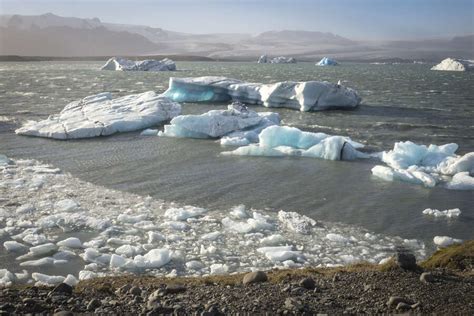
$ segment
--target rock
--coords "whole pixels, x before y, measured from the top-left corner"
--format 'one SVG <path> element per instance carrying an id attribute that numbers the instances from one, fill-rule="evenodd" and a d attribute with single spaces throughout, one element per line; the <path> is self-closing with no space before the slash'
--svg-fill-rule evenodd
<path id="1" fill-rule="evenodd" d="M 200 314 L 202 316 L 218 316 L 223 315 L 219 310 L 217 306 L 215 305 L 213 305 L 208 308 L 208 309 Z"/>
<path id="2" fill-rule="evenodd" d="M 66 295 L 71 295 L 73 290 L 71 286 L 65 283 L 59 283 L 54 289 L 49 292 L 49 296 L 57 294 Z"/>
<path id="3" fill-rule="evenodd" d="M 303 305 L 302 305 L 301 301 L 299 301 L 293 298 L 286 298 L 285 303 L 284 305 L 287 310 L 301 310 L 303 309 Z"/>
<path id="4" fill-rule="evenodd" d="M 173 284 L 171 285 L 167 285 L 165 289 L 165 290 L 167 294 L 172 294 L 181 293 L 186 291 L 186 286 L 185 286 L 181 284 Z"/>
<path id="5" fill-rule="evenodd" d="M 305 278 L 299 282 L 299 285 L 304 288 L 308 290 L 314 290 L 316 286 L 316 283 L 312 278 L 308 277 L 306 278 Z"/>
<path id="6" fill-rule="evenodd" d="M 140 296 L 142 292 L 142 291 L 139 287 L 135 286 L 131 288 L 128 292 L 130 294 L 134 296 Z"/>
<path id="7" fill-rule="evenodd" d="M 125 284 L 125 285 L 116 290 L 115 294 L 116 293 L 118 295 L 123 295 L 127 293 L 131 290 L 132 286 L 129 284 Z"/>
<path id="8" fill-rule="evenodd" d="M 420 281 L 426 283 L 430 283 L 435 281 L 434 275 L 432 273 L 428 272 L 425 272 L 420 275 Z"/>
<path id="9" fill-rule="evenodd" d="M 244 277 L 242 282 L 244 285 L 254 283 L 265 282 L 269 279 L 268 278 L 265 272 L 261 271 L 254 271 L 256 272 L 251 272 L 246 274 Z"/>
<path id="10" fill-rule="evenodd" d="M 97 299 L 92 299 L 92 301 L 91 299 L 87 305 L 87 310 L 89 311 L 93 311 L 99 307 L 101 306 L 101 302 Z"/>
<path id="11" fill-rule="evenodd" d="M 401 302 L 397 304 L 396 310 L 401 311 L 405 311 L 411 309 L 411 305 L 407 304 L 403 302 Z"/>
<path id="12" fill-rule="evenodd" d="M 60 311 L 56 312 L 52 315 L 55 316 L 73 316 L 74 314 L 73 312 L 69 311 Z"/>
<path id="13" fill-rule="evenodd" d="M 391 307 L 398 306 L 399 303 L 404 303 L 410 305 L 411 305 L 414 303 L 410 300 L 406 299 L 402 297 L 395 296 L 391 296 L 388 301 L 387 304 L 387 306 Z"/>
<path id="14" fill-rule="evenodd" d="M 0 305 L 0 311 L 5 311 L 3 312 L 11 313 L 15 310 L 15 306 L 13 304 L 9 303 L 5 303 L 5 304 Z"/>
<path id="15" fill-rule="evenodd" d="M 411 253 L 410 253 L 403 251 L 398 251 L 395 258 L 396 260 L 397 265 L 406 270 L 416 270 L 418 267 L 416 263 L 416 257 Z"/>
<path id="16" fill-rule="evenodd" d="M 158 304 L 159 306 L 159 299 L 161 296 L 161 290 L 157 290 L 155 291 L 149 295 L 147 302 L 147 308 L 150 309 L 154 309 Z"/>

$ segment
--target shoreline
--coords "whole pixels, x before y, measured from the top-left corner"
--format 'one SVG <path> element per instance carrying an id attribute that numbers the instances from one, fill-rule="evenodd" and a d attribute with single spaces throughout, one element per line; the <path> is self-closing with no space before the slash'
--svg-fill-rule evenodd
<path id="1" fill-rule="evenodd" d="M 250 56 L 233 58 L 227 57 L 217 58 L 195 55 L 163 54 L 157 55 L 132 55 L 120 56 L 122 57 L 134 60 L 155 59 L 160 60 L 164 58 L 169 58 L 175 61 L 187 61 L 216 62 L 251 62 L 257 64 L 258 55 L 254 57 Z M 113 56 L 31 56 L 9 55 L 0 55 L 0 62 L 29 62 L 52 61 L 96 61 L 104 62 Z M 338 58 L 338 61 L 350 63 L 373 63 L 390 64 L 394 63 L 413 64 L 414 61 L 426 63 L 435 63 L 435 60 L 410 59 L 402 58 L 369 58 L 365 59 L 343 58 Z M 298 62 L 308 62 L 315 63 L 325 56 L 321 55 L 321 57 L 297 57 Z"/>
<path id="2" fill-rule="evenodd" d="M 118 314 L 139 313 L 143 315 L 173 314 L 178 315 L 223 315 L 228 314 L 261 315 L 310 315 L 324 313 L 336 314 L 381 313 L 401 313 L 405 312 L 451 314 L 472 314 L 474 310 L 474 269 L 474 240 L 442 249 L 418 266 L 400 267 L 400 260 L 393 259 L 384 265 L 358 264 L 335 268 L 314 268 L 279 270 L 271 270 L 266 273 L 267 280 L 258 277 L 251 279 L 245 274 L 206 277 L 170 278 L 124 276 L 100 278 L 82 281 L 73 289 L 65 285 L 54 288 L 25 286 L 8 288 L 0 292 L 0 301 L 8 302 L 0 306 L 0 310 L 12 313 L 44 312 L 65 315 L 76 313 L 113 313 Z"/>

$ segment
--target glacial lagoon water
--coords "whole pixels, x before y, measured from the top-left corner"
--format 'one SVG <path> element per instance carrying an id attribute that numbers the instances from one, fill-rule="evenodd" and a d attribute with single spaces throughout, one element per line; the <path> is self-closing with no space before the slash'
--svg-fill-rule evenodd
<path id="1" fill-rule="evenodd" d="M 171 76 L 183 77 L 217 75 L 253 82 L 263 82 L 319 80 L 338 81 L 357 90 L 364 100 L 356 110 L 305 113 L 292 110 L 251 107 L 257 111 L 274 111 L 280 113 L 283 124 L 309 131 L 345 135 L 365 144 L 373 151 L 389 150 L 396 141 L 407 140 L 422 144 L 459 143 L 459 154 L 474 151 L 474 74 L 430 71 L 432 65 L 414 64 L 380 65 L 350 63 L 335 67 L 317 67 L 312 63 L 282 65 L 243 63 L 177 62 L 178 72 L 121 72 L 99 71 L 101 62 L 31 62 L 25 63 L 0 63 L 0 153 L 15 159 L 36 159 L 53 165 L 83 180 L 106 187 L 212 209 L 227 209 L 239 203 L 257 209 L 294 211 L 319 220 L 359 226 L 376 233 L 420 239 L 433 251 L 433 236 L 442 235 L 472 240 L 474 228 L 474 199 L 472 191 L 455 191 L 437 187 L 431 189 L 400 182 L 386 182 L 372 176 L 370 170 L 378 161 L 370 160 L 346 162 L 292 157 L 282 158 L 260 157 L 225 157 L 218 155 L 225 149 L 212 140 L 199 140 L 140 136 L 138 132 L 84 140 L 60 141 L 15 135 L 14 131 L 24 120 L 33 119 L 38 120 L 60 111 L 68 102 L 107 90 L 118 96 L 150 90 L 165 91 Z M 447 209 L 460 208 L 463 214 L 457 219 L 435 219 L 422 214 L 425 208 Z M 183 114 L 200 114 L 212 109 L 223 109 L 227 104 L 183 104 Z"/>

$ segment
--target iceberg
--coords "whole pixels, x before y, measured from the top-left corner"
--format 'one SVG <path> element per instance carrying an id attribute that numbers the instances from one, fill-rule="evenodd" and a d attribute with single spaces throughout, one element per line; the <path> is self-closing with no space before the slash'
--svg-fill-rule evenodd
<path id="1" fill-rule="evenodd" d="M 169 125 L 164 125 L 164 131 L 157 134 L 161 136 L 188 138 L 217 138 L 227 136 L 220 142 L 224 145 L 247 144 L 254 142 L 258 139 L 258 134 L 266 127 L 279 124 L 280 120 L 278 113 L 267 112 L 259 113 L 249 110 L 242 104 L 237 101 L 228 106 L 228 110 L 212 110 L 206 113 L 199 115 L 181 115 L 172 119 Z"/>
<path id="2" fill-rule="evenodd" d="M 446 183 L 447 189 L 458 189 L 469 190 L 474 189 L 474 178 L 470 175 L 474 174 L 474 151 L 461 156 L 455 154 L 458 148 L 457 144 L 452 143 L 439 146 L 432 144 L 428 146 L 416 144 L 407 140 L 406 142 L 397 142 L 392 150 L 381 153 L 381 159 L 387 166 L 377 165 L 372 170 L 372 175 L 388 181 L 398 180 L 411 183 L 424 185 L 426 187 L 433 187 L 440 183 Z"/>
<path id="3" fill-rule="evenodd" d="M 135 61 L 119 57 L 111 57 L 100 70 L 125 71 L 176 71 L 176 66 L 174 61 L 170 59 L 166 58 L 162 60 L 155 60 L 151 59 L 149 60 Z"/>
<path id="4" fill-rule="evenodd" d="M 282 56 L 276 57 L 269 59 L 267 55 L 264 55 L 260 56 L 257 62 L 258 63 L 265 63 L 280 64 L 297 63 L 296 59 L 292 57 L 288 57 Z"/>
<path id="5" fill-rule="evenodd" d="M 283 126 L 271 126 L 264 129 L 259 135 L 259 143 L 240 147 L 232 151 L 223 152 L 222 155 L 259 156 L 298 156 L 327 159 L 328 160 L 354 160 L 360 158 L 368 158 L 366 154 L 360 152 L 355 148 L 361 148 L 365 146 L 353 141 L 349 138 L 341 136 L 333 136 L 322 133 L 317 133 L 305 132 L 293 127 Z"/>
<path id="6" fill-rule="evenodd" d="M 261 55 L 258 60 L 257 63 L 266 63 L 268 62 L 268 58 L 267 55 Z"/>
<path id="7" fill-rule="evenodd" d="M 145 129 L 170 119 L 180 114 L 181 105 L 151 91 L 138 94 L 129 95 L 114 99 L 110 93 L 106 92 L 84 98 L 70 103 L 57 115 L 53 115 L 42 121 L 30 121 L 15 131 L 17 134 L 58 139 L 76 139 L 110 135 L 119 132 L 127 132 Z"/>
<path id="8" fill-rule="evenodd" d="M 312 81 L 300 82 L 288 81 L 270 84 L 250 83 L 224 77 L 208 76 L 203 77 L 187 78 L 170 78 L 169 88 L 163 95 L 177 102 L 220 102 L 237 101 L 249 104 L 262 105 L 266 107 L 282 107 L 304 111 L 312 111 L 323 110 L 331 108 L 354 108 L 358 106 L 361 101 L 361 99 L 355 90 L 340 85 L 327 82 Z"/>
<path id="9" fill-rule="evenodd" d="M 466 60 L 451 58 L 446 58 L 438 64 L 432 67 L 431 70 L 446 71 L 470 71 L 474 70 L 474 61 L 470 60 Z"/>
<path id="10" fill-rule="evenodd" d="M 334 66 L 338 65 L 338 62 L 334 60 L 327 57 L 323 57 L 318 63 L 315 64 L 318 66 Z"/>

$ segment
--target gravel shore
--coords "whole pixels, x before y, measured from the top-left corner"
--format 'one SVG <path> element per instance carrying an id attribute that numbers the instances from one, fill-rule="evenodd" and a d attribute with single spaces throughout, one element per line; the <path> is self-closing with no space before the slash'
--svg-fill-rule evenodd
<path id="1" fill-rule="evenodd" d="M 298 315 L 355 313 L 400 313 L 405 312 L 447 314 L 474 314 L 474 275 L 472 270 L 461 272 L 448 269 L 435 269 L 424 273 L 422 268 L 407 270 L 396 266 L 385 271 L 377 267 L 368 265 L 360 265 L 345 268 L 292 270 L 222 276 L 195 278 L 162 278 L 126 276 L 94 279 L 80 282 L 74 289 L 63 283 L 54 289 L 31 287 L 5 289 L 0 291 L 0 314 L 48 313 L 62 315 L 69 315 L 81 313 L 134 314 L 153 315 L 169 314 L 180 315 L 216 315 L 231 314 Z"/>

